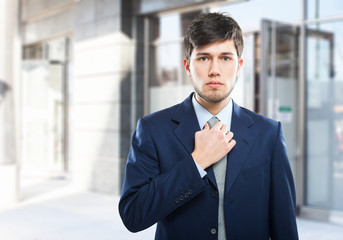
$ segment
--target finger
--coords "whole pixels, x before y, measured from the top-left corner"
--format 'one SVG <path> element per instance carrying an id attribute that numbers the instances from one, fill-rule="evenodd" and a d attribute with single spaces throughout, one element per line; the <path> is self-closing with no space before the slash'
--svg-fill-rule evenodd
<path id="1" fill-rule="evenodd" d="M 209 130 L 210 128 L 208 123 L 206 123 L 203 129 L 204 130 Z"/>
<path id="2" fill-rule="evenodd" d="M 220 131 L 223 124 L 222 122 L 218 122 L 211 128 L 219 131 Z"/>
<path id="3" fill-rule="evenodd" d="M 228 142 L 233 139 L 234 134 L 232 133 L 234 132 L 229 132 L 226 134 L 226 138 Z"/>
<path id="4" fill-rule="evenodd" d="M 228 125 L 224 124 L 223 124 L 221 128 L 221 131 L 225 134 L 227 134 L 229 131 Z"/>
<path id="5" fill-rule="evenodd" d="M 236 145 L 236 141 L 233 139 L 231 139 L 231 142 L 230 140 L 228 144 L 229 150 L 230 152 L 235 145 Z"/>

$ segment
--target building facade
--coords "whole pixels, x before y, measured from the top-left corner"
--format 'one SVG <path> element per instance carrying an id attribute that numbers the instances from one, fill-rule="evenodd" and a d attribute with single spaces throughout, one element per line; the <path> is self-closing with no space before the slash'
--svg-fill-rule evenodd
<path id="1" fill-rule="evenodd" d="M 0 78 L 1 111 L 7 111 L 0 120 L 0 129 L 13 129 L 13 134 L 1 136 L 0 149 L 6 149 L 7 153 L 0 161 L 0 170 L 12 165 L 12 172 L 5 170 L 13 179 L 12 196 L 18 196 L 18 175 L 35 174 L 54 176 L 67 175 L 76 187 L 119 195 L 132 133 L 139 117 L 180 102 L 190 94 L 192 87 L 183 68 L 183 49 L 182 42 L 187 26 L 197 14 L 206 11 L 226 12 L 235 18 L 243 29 L 245 41 L 243 70 L 233 93 L 233 99 L 238 103 L 252 110 L 282 122 L 290 160 L 296 184 L 298 213 L 303 216 L 337 222 L 343 222 L 343 79 L 343 4 L 338 0 L 296 0 L 284 1 L 262 0 L 223 0 L 219 1 L 201 0 L 174 1 L 158 0 L 24 0 L 20 1 L 0 0 L 3 5 L 19 13 L 10 15 L 18 28 L 0 28 L 5 34 L 12 33 L 12 38 L 2 41 L 1 48 L 11 52 L 12 63 L 9 74 L 0 67 Z M 1 56 L 3 61 L 9 60 Z"/>

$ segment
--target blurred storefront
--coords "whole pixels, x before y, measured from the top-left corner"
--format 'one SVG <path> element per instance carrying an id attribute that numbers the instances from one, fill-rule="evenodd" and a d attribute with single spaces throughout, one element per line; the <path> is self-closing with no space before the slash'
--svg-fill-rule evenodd
<path id="1" fill-rule="evenodd" d="M 187 0 L 168 1 L 164 0 L 108 0 L 104 1 L 86 0 L 21 0 L 19 6 L 22 61 L 16 100 L 20 118 L 16 127 L 20 133 L 17 150 L 21 174 L 32 173 L 54 176 L 63 175 L 70 177 L 75 185 L 81 188 L 119 195 L 132 133 L 139 117 L 182 101 L 193 89 L 183 67 L 183 49 L 182 42 L 187 26 L 198 13 L 205 11 L 226 12 L 235 18 L 243 29 L 245 41 L 243 56 L 244 67 L 233 93 L 233 99 L 245 107 L 282 122 L 290 160 L 296 184 L 298 213 L 302 216 L 336 222 L 343 222 L 343 70 L 343 5 L 341 0 L 292 0 L 288 1 L 262 0 Z"/>

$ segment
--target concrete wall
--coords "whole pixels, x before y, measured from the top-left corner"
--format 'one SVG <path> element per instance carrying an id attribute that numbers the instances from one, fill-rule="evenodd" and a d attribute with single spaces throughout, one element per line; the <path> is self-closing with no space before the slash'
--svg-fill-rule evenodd
<path id="1" fill-rule="evenodd" d="M 74 29 L 74 16 L 75 18 L 74 9 L 75 1 L 71 0 L 64 0 L 60 1 L 56 0 L 22 0 L 22 23 L 23 21 L 22 29 L 23 27 L 22 36 L 23 44 L 29 44 L 49 39 L 54 37 L 72 33 Z"/>
<path id="2" fill-rule="evenodd" d="M 22 0 L 22 19 L 29 19 L 36 18 L 43 14 L 47 14 L 47 13 L 52 11 L 52 9 L 61 8 L 61 7 L 67 5 L 72 4 L 76 1 L 72 0 Z"/>
<path id="3" fill-rule="evenodd" d="M 131 36 L 132 28 L 130 19 L 132 14 L 131 1 L 107 0 L 98 1 L 94 0 L 85 0 L 77 3 L 75 8 L 74 51 L 74 72 L 72 104 L 72 135 L 71 158 L 73 166 L 73 176 L 79 188 L 90 188 L 97 191 L 119 194 L 121 186 L 122 167 L 127 155 L 131 132 L 131 126 L 132 104 L 131 99 L 134 52 L 135 43 Z"/>

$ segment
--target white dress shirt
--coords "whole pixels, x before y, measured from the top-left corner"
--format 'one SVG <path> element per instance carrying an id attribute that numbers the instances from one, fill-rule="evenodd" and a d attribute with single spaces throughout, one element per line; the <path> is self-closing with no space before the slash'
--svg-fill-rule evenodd
<path id="1" fill-rule="evenodd" d="M 214 116 L 202 106 L 199 104 L 195 98 L 195 94 L 193 94 L 192 101 L 196 116 L 197 116 L 198 121 L 200 129 L 203 129 L 208 120 L 212 118 L 213 117 L 217 117 L 220 121 L 228 126 L 228 130 L 230 131 L 231 127 L 232 109 L 232 99 L 230 99 L 227 105 L 215 116 Z M 208 173 L 203 169 L 194 161 L 196 165 L 200 175 L 202 178 Z"/>

